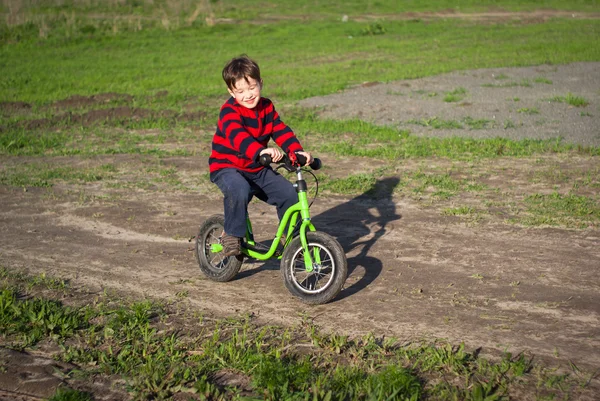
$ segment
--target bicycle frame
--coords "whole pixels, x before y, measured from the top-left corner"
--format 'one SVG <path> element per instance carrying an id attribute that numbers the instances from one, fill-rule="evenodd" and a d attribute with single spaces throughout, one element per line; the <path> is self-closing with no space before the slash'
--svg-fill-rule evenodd
<path id="1" fill-rule="evenodd" d="M 312 231 L 317 231 L 311 221 L 306 182 L 303 178 L 302 174 L 302 170 L 299 166 L 296 170 L 297 178 L 295 186 L 298 194 L 298 202 L 287 209 L 280 223 L 276 235 L 269 249 L 265 253 L 256 248 L 250 219 L 247 215 L 247 226 L 246 241 L 242 247 L 242 253 L 257 260 L 267 260 L 273 258 L 276 254 L 278 245 L 287 226 L 286 244 L 284 244 L 284 248 L 289 244 L 292 239 L 292 235 L 300 214 L 302 221 L 299 234 L 304 251 L 305 266 L 308 272 L 313 270 L 313 259 L 310 254 L 306 237 L 307 230 Z M 315 259 L 314 263 L 320 263 L 319 256 L 315 251 Z M 278 254 L 276 259 L 281 259 L 282 255 Z"/>

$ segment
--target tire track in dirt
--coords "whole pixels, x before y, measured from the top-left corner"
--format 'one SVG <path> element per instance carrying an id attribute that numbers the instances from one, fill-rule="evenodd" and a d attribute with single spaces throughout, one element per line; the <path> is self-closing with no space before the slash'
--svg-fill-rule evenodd
<path id="1" fill-rule="evenodd" d="M 600 257 L 599 241 L 591 232 L 571 233 L 565 238 L 563 230 L 529 229 L 500 226 L 466 226 L 450 218 L 432 218 L 427 210 L 407 207 L 403 202 L 354 201 L 346 199 L 325 199 L 314 206 L 314 223 L 339 239 L 347 252 L 351 273 L 339 300 L 326 305 L 308 307 L 289 296 L 280 279 L 277 262 L 245 264 L 237 278 L 230 283 L 214 283 L 202 277 L 196 265 L 190 243 L 122 228 L 114 224 L 104 224 L 66 212 L 40 214 L 34 221 L 23 202 L 27 195 L 18 194 L 19 213 L 6 212 L 0 215 L 2 231 L 0 263 L 7 266 L 70 279 L 72 287 L 84 287 L 99 292 L 105 290 L 130 298 L 147 297 L 182 301 L 197 313 L 224 316 L 240 313 L 251 314 L 264 323 L 288 325 L 298 324 L 305 313 L 326 330 L 356 335 L 372 332 L 405 340 L 444 338 L 456 343 L 463 341 L 470 347 L 483 347 L 486 352 L 528 350 L 540 357 L 555 361 L 557 352 L 584 366 L 600 365 L 598 326 L 600 295 L 598 272 L 594 264 Z M 269 207 L 257 203 L 253 207 L 256 232 L 268 232 L 275 226 Z M 219 210 L 219 205 L 205 204 L 202 210 L 203 218 Z M 556 254 L 562 255 L 561 260 L 553 261 Z M 196 228 L 192 223 L 188 229 L 193 233 Z M 106 234 L 117 231 L 123 235 Z"/>

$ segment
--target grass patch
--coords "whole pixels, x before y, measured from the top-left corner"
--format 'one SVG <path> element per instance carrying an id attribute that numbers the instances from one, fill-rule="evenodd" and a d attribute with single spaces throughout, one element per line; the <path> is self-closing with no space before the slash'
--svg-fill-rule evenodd
<path id="1" fill-rule="evenodd" d="M 320 176 L 320 187 L 324 190 L 339 194 L 343 194 L 350 195 L 362 193 L 368 193 L 370 189 L 374 188 L 377 180 L 373 173 L 360 173 L 358 174 L 354 174 L 344 178 L 328 178 L 325 176 Z"/>
<path id="2" fill-rule="evenodd" d="M 107 164 L 96 168 L 90 168 L 76 169 L 71 166 L 59 167 L 54 167 L 49 164 L 43 164 L 34 163 L 30 164 L 23 164 L 9 168 L 0 171 L 0 184 L 4 185 L 20 187 L 49 187 L 53 186 L 55 182 L 61 181 L 72 182 L 95 182 L 111 176 L 116 172 L 115 166 L 111 164 Z"/>
<path id="3" fill-rule="evenodd" d="M 577 96 L 572 94 L 573 93 L 569 93 L 565 96 L 556 96 L 548 100 L 551 102 L 565 103 L 575 107 L 586 107 L 589 103 L 589 101 L 582 97 Z"/>
<path id="4" fill-rule="evenodd" d="M 65 377 L 67 385 L 78 378 L 119 376 L 122 382 L 113 385 L 128 390 L 136 399 L 163 399 L 192 393 L 208 399 L 231 399 L 242 392 L 250 399 L 301 400 L 309 393 L 318 399 L 341 400 L 386 399 L 390 400 L 445 399 L 499 399 L 507 396 L 513 387 L 538 392 L 536 386 L 540 379 L 550 384 L 545 392 L 557 396 L 568 393 L 577 382 L 568 375 L 557 376 L 552 370 L 533 363 L 533 357 L 522 354 L 503 353 L 496 363 L 467 350 L 463 344 L 455 345 L 440 341 L 404 344 L 391 337 L 380 338 L 371 334 L 354 338 L 339 334 L 325 332 L 304 317 L 295 327 L 258 326 L 250 317 L 234 317 L 223 319 L 204 319 L 202 315 L 184 312 L 174 304 L 157 304 L 149 300 L 126 302 L 104 297 L 89 303 L 89 294 L 73 292 L 70 299 L 87 305 L 83 307 L 67 306 L 34 293 L 24 293 L 17 289 L 29 281 L 29 277 L 1 269 L 3 280 L 0 295 L 1 318 L 0 335 L 14 347 L 21 348 L 33 346 L 44 339 L 60 345 L 51 357 L 79 365 L 77 377 Z M 54 400 L 86 400 L 88 394 L 60 388 L 53 396 Z M 223 385 L 215 380 L 222 371 L 237 377 L 242 384 Z"/>
<path id="5" fill-rule="evenodd" d="M 598 199 L 591 197 L 570 193 L 565 195 L 555 192 L 549 195 L 541 194 L 534 194 L 526 197 L 524 201 L 526 206 L 526 210 L 529 215 L 522 220 L 524 225 L 538 226 L 542 225 L 561 226 L 573 228 L 580 228 L 597 227 L 600 221 L 600 204 Z"/>
<path id="6" fill-rule="evenodd" d="M 442 209 L 442 213 L 446 215 L 457 216 L 470 215 L 474 213 L 475 211 L 473 207 L 467 206 L 462 206 L 460 207 L 448 208 Z"/>
<path id="7" fill-rule="evenodd" d="M 185 99 L 222 99 L 226 94 L 219 74 L 226 61 L 237 54 L 247 53 L 259 61 L 264 72 L 265 95 L 280 101 L 293 101 L 312 96 L 328 94 L 367 81 L 380 82 L 421 77 L 465 69 L 595 60 L 600 57 L 600 47 L 593 38 L 597 37 L 600 21 L 592 20 L 584 22 L 558 19 L 539 24 L 481 24 L 455 20 L 413 21 L 385 21 L 385 35 L 353 36 L 353 33 L 368 27 L 369 23 L 320 19 L 297 21 L 292 19 L 258 26 L 245 23 L 235 24 L 193 25 L 167 31 L 150 27 L 112 34 L 97 31 L 90 35 L 75 32 L 67 35 L 59 29 L 51 30 L 47 39 L 39 41 L 36 28 L 32 29 L 33 37 L 22 35 L 3 42 L 0 81 L 0 101 L 22 101 L 34 105 L 44 105 L 76 95 L 86 96 L 105 93 L 129 94 L 137 101 L 164 92 L 168 93 L 162 101 L 173 106 L 185 103 Z M 291 57 L 274 57 L 271 43 L 285 43 Z M 453 96 L 463 96 L 459 87 Z M 431 35 L 436 35 L 437 41 L 431 42 Z"/>
<path id="8" fill-rule="evenodd" d="M 519 113 L 531 115 L 538 114 L 540 113 L 538 109 L 536 108 L 521 108 L 516 111 Z"/>
<path id="9" fill-rule="evenodd" d="M 304 133 L 302 139 L 311 140 L 311 150 L 330 153 L 342 156 L 359 156 L 389 159 L 427 157 L 445 157 L 458 160 L 504 156 L 522 157 L 537 154 L 578 152 L 589 155 L 600 155 L 600 148 L 587 148 L 562 143 L 560 139 L 546 140 L 536 140 L 528 139 L 516 141 L 503 138 L 479 139 L 453 137 L 449 138 L 418 137 L 392 127 L 380 126 L 358 120 L 327 120 L 304 114 L 300 116 L 292 114 L 286 121 L 292 126 L 296 127 L 296 131 Z M 516 128 L 516 124 L 509 120 L 504 125 L 505 129 Z M 344 137 L 344 142 L 338 139 Z"/>
<path id="10" fill-rule="evenodd" d="M 496 88 L 500 88 L 521 87 L 532 87 L 532 85 L 530 81 L 525 79 L 519 82 L 508 82 L 499 84 L 493 83 L 482 84 L 481 86 L 483 87 Z"/>
<path id="11" fill-rule="evenodd" d="M 433 117 L 431 118 L 425 118 L 418 120 L 409 120 L 408 123 L 418 125 L 435 129 L 461 129 L 465 127 L 459 122 L 455 120 L 444 120 L 437 117 Z"/>
<path id="12" fill-rule="evenodd" d="M 551 80 L 544 77 L 538 77 L 534 78 L 534 80 L 535 83 L 541 83 L 548 84 L 550 85 L 554 83 Z"/>
<path id="13" fill-rule="evenodd" d="M 484 129 L 494 125 L 494 121 L 487 119 L 475 119 L 471 117 L 464 117 L 461 121 L 451 120 L 444 120 L 437 117 L 430 118 L 426 118 L 419 120 L 409 120 L 408 123 L 436 129 L 462 129 L 466 127 L 473 130 Z"/>
<path id="14" fill-rule="evenodd" d="M 461 87 L 457 88 L 450 92 L 446 93 L 443 99 L 446 102 L 458 102 L 464 99 L 467 93 L 466 89 Z"/>

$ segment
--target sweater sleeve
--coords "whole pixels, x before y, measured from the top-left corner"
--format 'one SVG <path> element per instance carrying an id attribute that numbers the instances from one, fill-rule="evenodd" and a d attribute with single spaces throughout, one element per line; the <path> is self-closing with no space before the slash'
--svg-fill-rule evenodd
<path id="1" fill-rule="evenodd" d="M 280 118 L 272 103 L 270 103 L 268 113 L 269 117 L 268 119 L 272 121 L 273 126 L 272 137 L 275 142 L 287 153 L 302 151 L 304 151 L 299 141 L 294 133 L 289 126 L 286 125 Z"/>

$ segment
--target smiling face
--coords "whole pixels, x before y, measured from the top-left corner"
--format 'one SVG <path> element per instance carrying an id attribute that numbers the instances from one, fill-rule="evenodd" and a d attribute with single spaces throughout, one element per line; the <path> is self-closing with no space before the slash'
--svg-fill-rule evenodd
<path id="1" fill-rule="evenodd" d="M 258 81 L 250 77 L 245 77 L 247 78 L 238 79 L 232 89 L 228 87 L 228 91 L 235 99 L 239 104 L 249 109 L 253 109 L 259 103 L 262 86 L 262 81 Z"/>

